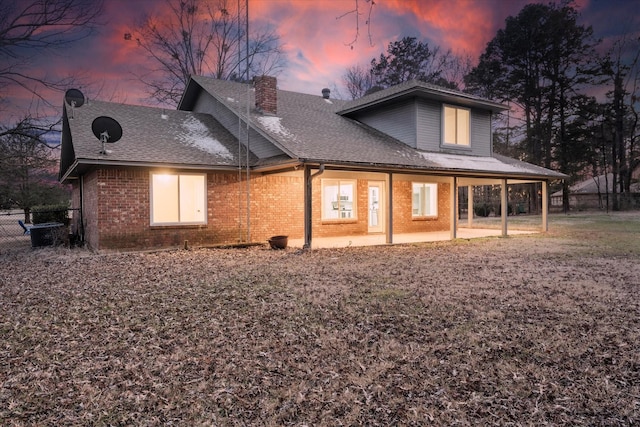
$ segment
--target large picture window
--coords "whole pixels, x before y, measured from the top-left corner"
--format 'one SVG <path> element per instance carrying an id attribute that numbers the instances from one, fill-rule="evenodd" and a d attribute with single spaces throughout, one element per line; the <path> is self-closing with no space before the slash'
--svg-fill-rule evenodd
<path id="1" fill-rule="evenodd" d="M 412 217 L 422 217 L 437 216 L 438 211 L 437 210 L 437 183 L 412 183 Z"/>
<path id="2" fill-rule="evenodd" d="M 151 177 L 151 225 L 187 224 L 206 224 L 206 174 L 157 174 L 153 173 Z"/>
<path id="3" fill-rule="evenodd" d="M 444 105 L 444 117 L 443 121 L 444 133 L 444 144 L 470 146 L 470 110 L 462 108 Z"/>
<path id="4" fill-rule="evenodd" d="M 322 220 L 339 219 L 352 219 L 356 218 L 355 201 L 356 180 L 322 179 Z"/>

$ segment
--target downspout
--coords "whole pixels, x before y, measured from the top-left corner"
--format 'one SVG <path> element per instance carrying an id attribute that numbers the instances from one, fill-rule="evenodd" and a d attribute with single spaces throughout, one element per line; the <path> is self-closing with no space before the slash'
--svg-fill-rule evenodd
<path id="1" fill-rule="evenodd" d="M 325 164 L 319 164 L 319 170 L 313 174 L 311 174 L 311 170 L 309 166 L 305 165 L 304 172 L 305 189 L 304 198 L 304 204 L 305 240 L 303 247 L 304 250 L 311 249 L 312 235 L 312 182 L 313 178 L 322 174 L 325 170 Z"/>
<path id="2" fill-rule="evenodd" d="M 80 241 L 84 247 L 85 238 L 84 227 L 84 174 L 80 175 L 79 190 L 80 221 L 79 227 Z"/>

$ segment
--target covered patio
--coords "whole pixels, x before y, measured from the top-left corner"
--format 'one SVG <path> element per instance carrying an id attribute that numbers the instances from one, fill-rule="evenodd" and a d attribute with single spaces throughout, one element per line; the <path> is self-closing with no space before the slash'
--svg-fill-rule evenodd
<path id="1" fill-rule="evenodd" d="M 361 246 L 387 245 L 386 236 L 383 232 L 382 234 L 373 234 L 358 236 L 319 237 L 313 239 L 312 249 L 356 247 Z M 451 235 L 450 231 L 442 231 L 438 232 L 411 233 L 401 234 L 393 234 L 393 244 L 402 244 L 434 242 L 451 240 Z M 467 239 L 493 237 L 502 236 L 503 232 L 501 228 L 474 228 L 460 227 L 456 234 L 456 238 L 461 239 Z M 509 228 L 507 236 L 516 235 L 537 234 L 540 230 L 529 229 L 514 230 Z M 295 248 L 302 248 L 304 245 L 304 239 L 289 239 L 288 246 Z"/>
<path id="2" fill-rule="evenodd" d="M 345 247 L 432 242 L 463 239 L 543 233 L 548 231 L 548 180 L 538 179 L 454 176 L 446 178 L 444 182 L 449 182 L 453 191 L 450 192 L 448 204 L 450 222 L 448 230 L 398 233 L 394 232 L 394 200 L 392 191 L 387 191 L 385 225 L 382 232 L 325 237 L 312 237 L 311 218 L 311 180 L 314 176 L 308 168 L 305 174 L 306 187 L 305 202 L 305 238 L 289 239 L 288 246 L 293 247 L 317 249 L 322 248 L 341 248 Z M 539 184 L 539 214 L 527 215 L 511 215 L 510 205 L 513 201 L 509 198 L 510 186 Z M 480 217 L 474 214 L 474 187 L 492 186 L 500 188 L 499 209 L 490 218 Z M 385 181 L 387 188 L 392 188 L 394 174 L 389 173 Z M 466 190 L 462 201 L 458 195 L 462 187 Z M 324 173 L 323 167 L 314 174 Z"/>

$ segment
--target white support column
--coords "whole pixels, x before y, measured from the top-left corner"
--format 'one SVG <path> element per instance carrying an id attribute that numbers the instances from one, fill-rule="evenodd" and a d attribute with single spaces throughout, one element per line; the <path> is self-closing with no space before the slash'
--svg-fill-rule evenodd
<path id="1" fill-rule="evenodd" d="M 542 231 L 547 233 L 548 229 L 548 186 L 548 181 L 542 181 Z"/>
<path id="2" fill-rule="evenodd" d="M 468 212 L 468 220 L 467 220 L 469 229 L 470 228 L 472 228 L 473 222 L 474 211 L 473 208 L 473 194 L 474 186 L 470 185 L 468 185 L 468 204 L 467 208 Z"/>
<path id="3" fill-rule="evenodd" d="M 508 219 L 508 195 L 507 180 L 503 178 L 501 185 L 501 214 L 502 232 L 502 236 L 505 237 L 508 235 L 507 225 Z"/>
<path id="4" fill-rule="evenodd" d="M 451 223 L 450 232 L 450 236 L 451 240 L 456 239 L 457 235 L 457 213 L 458 215 L 457 208 L 457 178 L 453 176 L 451 182 L 450 213 Z"/>

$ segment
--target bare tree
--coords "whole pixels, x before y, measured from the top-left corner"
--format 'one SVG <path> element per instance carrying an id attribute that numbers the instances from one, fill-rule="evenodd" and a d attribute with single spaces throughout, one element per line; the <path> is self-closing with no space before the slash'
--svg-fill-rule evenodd
<path id="1" fill-rule="evenodd" d="M 342 78 L 344 84 L 352 99 L 357 99 L 365 95 L 373 86 L 373 79 L 370 71 L 359 65 L 356 65 L 348 68 Z"/>
<path id="2" fill-rule="evenodd" d="M 445 86 L 460 90 L 464 88 L 464 79 L 466 75 L 470 73 L 473 68 L 473 62 L 471 58 L 468 54 L 455 55 L 450 49 L 445 52 L 440 54 L 440 65 L 442 81 L 441 83 L 445 83 Z"/>
<path id="3" fill-rule="evenodd" d="M 355 35 L 353 40 L 345 45 L 353 49 L 355 44 L 357 43 L 360 37 L 361 17 L 364 14 L 361 11 L 361 5 L 360 0 L 354 0 L 354 9 L 348 11 L 337 17 L 338 20 L 352 15 L 355 17 Z M 371 32 L 372 18 L 373 7 L 376 5 L 375 0 L 363 0 L 369 5 L 366 11 L 367 17 L 365 21 L 365 24 L 367 28 L 369 44 L 371 46 L 373 46 L 373 40 Z"/>
<path id="4" fill-rule="evenodd" d="M 621 206 L 617 193 L 629 197 L 634 170 L 640 165 L 640 156 L 637 145 L 638 136 L 638 112 L 637 103 L 640 93 L 640 39 L 633 37 L 628 33 L 623 33 L 614 43 L 607 53 L 602 66 L 602 71 L 606 79 L 606 83 L 613 88 L 608 94 L 610 114 L 609 125 L 612 131 L 611 156 L 611 166 L 613 174 L 613 209 L 618 210 Z"/>
<path id="5" fill-rule="evenodd" d="M 14 85 L 32 93 L 46 102 L 39 92 L 44 88 L 53 88 L 60 89 L 68 87 L 69 79 L 51 80 L 29 71 L 35 57 L 67 45 L 89 36 L 93 33 L 98 18 L 102 12 L 102 2 L 91 0 L 32 0 L 26 1 L 0 0 L 0 101 L 5 98 L 7 90 Z"/>
<path id="6" fill-rule="evenodd" d="M 238 10 L 236 3 L 226 0 L 207 1 L 203 0 L 166 0 L 170 10 L 169 16 L 148 16 L 134 31 L 135 39 L 139 47 L 145 51 L 156 67 L 140 78 L 147 87 L 151 98 L 161 103 L 177 104 L 191 75 L 204 75 L 222 79 L 247 79 L 248 75 L 265 74 L 277 74 L 284 65 L 282 46 L 276 33 L 268 30 L 255 32 L 249 35 L 249 43 L 243 43 L 246 39 L 246 9 Z M 134 39 L 134 35 L 125 35 L 125 39 Z"/>
<path id="7" fill-rule="evenodd" d="M 44 204 L 57 203 L 69 197 L 64 188 L 56 182 L 55 164 L 57 163 L 45 139 L 45 132 L 33 130 L 40 126 L 27 117 L 12 127 L 18 131 L 0 136 L 0 150 L 2 154 L 0 158 L 0 204 L 4 206 L 16 206 L 24 211 L 25 221 L 29 220 L 31 207 L 37 204 Z"/>

